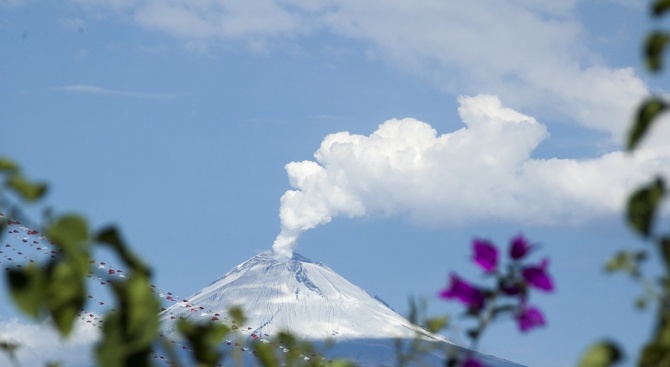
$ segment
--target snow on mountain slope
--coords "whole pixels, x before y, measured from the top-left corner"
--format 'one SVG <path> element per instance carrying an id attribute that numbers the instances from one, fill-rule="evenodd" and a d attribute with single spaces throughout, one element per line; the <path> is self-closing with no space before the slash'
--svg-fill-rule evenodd
<path id="1" fill-rule="evenodd" d="M 286 330 L 301 338 L 311 340 L 333 339 L 338 340 L 370 338 L 413 338 L 419 331 L 426 338 L 447 342 L 448 340 L 440 336 L 429 334 L 413 325 L 380 301 L 346 280 L 325 265 L 310 260 L 295 253 L 290 257 L 280 257 L 271 252 L 264 252 L 239 265 L 217 280 L 187 299 L 172 306 L 160 315 L 167 326 L 170 321 L 182 317 L 221 320 L 226 323 L 233 322 L 226 319 L 227 310 L 234 306 L 241 306 L 247 318 L 245 325 L 234 325 L 238 331 L 252 335 L 274 335 L 278 332 Z M 164 331 L 168 336 L 173 330 L 169 325 Z"/>

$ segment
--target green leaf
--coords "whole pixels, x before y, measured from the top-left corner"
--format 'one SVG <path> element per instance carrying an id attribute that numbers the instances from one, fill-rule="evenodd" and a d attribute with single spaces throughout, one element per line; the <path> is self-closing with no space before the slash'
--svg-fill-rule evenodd
<path id="1" fill-rule="evenodd" d="M 0 171 L 6 171 L 13 172 L 18 171 L 19 167 L 13 161 L 8 158 L 4 157 L 0 157 Z"/>
<path id="2" fill-rule="evenodd" d="M 670 361 L 670 351 L 667 347 L 660 344 L 652 342 L 644 346 L 641 353 L 640 357 L 639 366 L 666 367 Z"/>
<path id="3" fill-rule="evenodd" d="M 108 227 L 97 233 L 96 241 L 109 245 L 112 248 L 117 251 L 117 253 L 129 267 L 132 270 L 143 274 L 148 277 L 150 274 L 150 269 L 140 258 L 131 252 L 129 248 L 122 239 L 118 230 L 114 227 Z"/>
<path id="4" fill-rule="evenodd" d="M 637 252 L 619 251 L 605 264 L 605 271 L 610 272 L 624 272 L 634 277 L 640 277 L 640 269 L 641 263 L 647 259 L 647 255 L 646 251 L 642 250 Z"/>
<path id="5" fill-rule="evenodd" d="M 670 9 L 670 0 L 656 0 L 654 4 L 652 4 L 652 15 L 656 17 L 660 17 L 661 16 L 669 9 Z"/>
<path id="6" fill-rule="evenodd" d="M 246 320 L 243 310 L 239 307 L 231 307 L 228 311 L 229 316 L 233 319 L 233 321 L 240 325 L 245 324 Z"/>
<path id="7" fill-rule="evenodd" d="M 119 302 L 124 305 L 124 309 L 126 325 L 125 325 L 128 335 L 139 344 L 150 345 L 158 329 L 158 314 L 160 310 L 159 303 L 155 296 L 151 291 L 151 284 L 148 278 L 142 274 L 136 274 L 129 278 L 126 282 L 119 285 L 118 283 L 113 284 L 118 290 L 117 295 Z"/>
<path id="8" fill-rule="evenodd" d="M 646 309 L 648 302 L 647 298 L 645 297 L 638 297 L 635 301 L 635 307 L 639 309 L 639 310 L 643 310 Z"/>
<path id="9" fill-rule="evenodd" d="M 23 199 L 29 202 L 33 202 L 43 197 L 47 190 L 47 186 L 45 183 L 41 183 L 31 182 L 18 172 L 14 172 L 7 180 L 7 186 L 11 189 Z"/>
<path id="10" fill-rule="evenodd" d="M 39 318 L 43 301 L 46 293 L 45 276 L 40 268 L 34 264 L 30 264 L 29 266 L 22 269 L 9 269 L 7 273 L 7 278 L 12 298 L 21 310 L 34 318 Z"/>
<path id="11" fill-rule="evenodd" d="M 605 270 L 608 272 L 624 271 L 628 271 L 631 267 L 631 263 L 630 254 L 625 251 L 619 251 L 615 256 L 608 261 L 605 266 Z"/>
<path id="12" fill-rule="evenodd" d="M 61 246 L 61 250 L 72 256 L 81 256 L 82 245 L 87 244 L 88 234 L 88 227 L 85 219 L 80 216 L 71 214 L 57 218 L 55 222 L 48 227 L 46 231 L 47 236 Z"/>
<path id="13" fill-rule="evenodd" d="M 76 259 L 71 259 L 61 261 L 49 267 L 49 275 L 47 279 L 47 292 L 45 300 L 49 312 L 56 326 L 61 333 L 66 336 L 70 334 L 72 330 L 79 311 L 83 306 L 86 300 L 86 294 L 85 277 L 87 268 L 85 264 L 78 263 Z"/>
<path id="14" fill-rule="evenodd" d="M 121 318 L 118 312 L 111 312 L 105 316 L 103 324 L 103 337 L 97 345 L 95 353 L 98 364 L 102 367 L 124 367 L 128 358 L 129 353 L 126 343 L 128 342 L 124 338 L 122 329 L 123 325 Z M 143 365 L 148 367 L 148 363 Z M 142 365 L 140 362 L 138 365 Z"/>
<path id="15" fill-rule="evenodd" d="M 192 323 L 184 319 L 180 319 L 177 324 L 177 328 L 182 335 L 186 337 L 193 351 L 193 356 L 200 366 L 215 367 L 219 362 L 223 356 L 220 350 L 220 346 L 223 340 L 230 330 L 225 325 L 216 323 L 198 324 Z"/>
<path id="16" fill-rule="evenodd" d="M 342 359 L 339 359 L 334 361 L 333 362 L 328 364 L 329 367 L 354 367 L 357 365 L 351 361 L 346 360 Z"/>
<path id="17" fill-rule="evenodd" d="M 645 60 L 648 69 L 653 72 L 657 72 L 661 70 L 663 66 L 663 58 L 665 49 L 670 38 L 668 36 L 665 32 L 657 31 L 653 31 L 648 36 L 644 45 Z"/>
<path id="18" fill-rule="evenodd" d="M 436 333 L 441 330 L 448 325 L 448 320 L 449 320 L 447 316 L 442 316 L 440 317 L 436 317 L 427 319 L 426 322 L 426 328 L 429 332 L 434 333 Z"/>
<path id="19" fill-rule="evenodd" d="M 664 367 L 670 365 L 670 311 L 665 307 L 659 307 L 657 315 L 655 329 L 653 337 L 644 347 L 640 356 L 639 366 L 653 366 Z"/>
<path id="20" fill-rule="evenodd" d="M 78 312 L 84 305 L 86 298 L 85 279 L 87 267 L 74 259 L 58 261 L 51 261 L 44 270 L 33 264 L 21 269 L 10 269 L 7 274 L 8 281 L 12 298 L 23 311 L 35 318 L 39 318 L 45 309 L 52 318 L 57 329 L 66 337 L 72 331 Z"/>
<path id="21" fill-rule="evenodd" d="M 281 345 L 289 351 L 283 354 L 284 360 L 284 364 L 288 366 L 295 366 L 300 358 L 301 352 L 298 341 L 295 336 L 288 332 L 279 332 L 278 339 Z"/>
<path id="22" fill-rule="evenodd" d="M 260 361 L 260 365 L 264 367 L 276 367 L 280 366 L 278 358 L 275 356 L 274 351 L 272 346 L 268 344 L 258 343 L 254 345 L 254 349 L 257 353 L 258 357 Z"/>
<path id="23" fill-rule="evenodd" d="M 638 144 L 650 128 L 652 123 L 656 118 L 659 115 L 667 109 L 667 104 L 661 99 L 654 97 L 650 97 L 641 104 L 638 108 L 635 121 L 634 121 L 632 129 L 629 133 L 628 136 L 627 148 L 629 151 L 635 149 Z"/>
<path id="24" fill-rule="evenodd" d="M 648 258 L 648 253 L 645 251 L 643 249 L 632 254 L 633 256 L 634 261 L 635 261 L 638 263 L 640 263 L 647 260 Z"/>
<path id="25" fill-rule="evenodd" d="M 160 304 L 152 290 L 147 272 L 132 271 L 125 281 L 119 282 L 115 281 L 111 283 L 118 305 L 118 309 L 106 317 L 103 323 L 103 332 L 105 336 L 96 349 L 96 354 L 98 361 L 102 367 L 119 367 L 128 366 L 147 367 L 151 365 L 152 345 L 158 334 Z"/>
<path id="26" fill-rule="evenodd" d="M 618 346 L 612 342 L 608 341 L 602 341 L 592 346 L 585 354 L 580 362 L 579 367 L 609 367 L 621 360 L 622 355 Z"/>
<path id="27" fill-rule="evenodd" d="M 657 208 L 665 192 L 663 179 L 657 178 L 653 182 L 635 191 L 629 198 L 627 207 L 628 221 L 634 230 L 645 237 L 650 237 L 653 222 Z"/>
<path id="28" fill-rule="evenodd" d="M 670 266 L 670 236 L 665 236 L 660 240 L 659 244 L 663 260 L 667 266 Z"/>
<path id="29" fill-rule="evenodd" d="M 104 337 L 96 348 L 96 356 L 101 367 L 123 367 L 128 366 L 147 367 L 151 365 L 152 344 L 158 333 L 158 322 L 159 302 L 151 291 L 149 279 L 141 273 L 134 273 L 124 282 L 111 282 L 112 286 L 118 302 L 118 309 L 106 315 L 103 324 L 103 331 Z"/>

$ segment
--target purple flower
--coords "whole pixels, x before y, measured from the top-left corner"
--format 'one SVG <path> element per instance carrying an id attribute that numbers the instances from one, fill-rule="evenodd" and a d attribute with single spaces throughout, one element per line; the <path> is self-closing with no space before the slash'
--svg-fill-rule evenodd
<path id="1" fill-rule="evenodd" d="M 476 359 L 472 357 L 468 357 L 462 364 L 461 367 L 485 367 L 483 363 Z"/>
<path id="2" fill-rule="evenodd" d="M 484 307 L 485 301 L 484 293 L 480 290 L 461 279 L 456 275 L 452 273 L 450 276 L 450 283 L 448 288 L 443 290 L 439 295 L 443 298 L 448 299 L 457 299 L 466 305 L 471 309 L 476 310 L 480 310 Z"/>
<path id="3" fill-rule="evenodd" d="M 544 259 L 539 266 L 530 266 L 522 268 L 522 275 L 523 277 L 529 285 L 541 290 L 548 292 L 552 291 L 554 289 L 553 282 L 546 270 L 548 264 L 548 260 Z"/>
<path id="4" fill-rule="evenodd" d="M 510 257 L 515 260 L 518 260 L 526 256 L 530 251 L 531 247 L 526 239 L 522 235 L 518 235 L 513 238 L 510 244 Z"/>
<path id="5" fill-rule="evenodd" d="M 497 266 L 498 254 L 498 250 L 491 242 L 484 240 L 479 239 L 475 239 L 473 243 L 474 261 L 482 268 L 487 272 L 491 272 L 496 270 Z"/>
<path id="6" fill-rule="evenodd" d="M 545 318 L 539 309 L 534 307 L 527 307 L 526 305 L 522 305 L 521 308 L 515 317 L 519 328 L 521 332 L 526 332 L 532 329 L 546 324 Z"/>

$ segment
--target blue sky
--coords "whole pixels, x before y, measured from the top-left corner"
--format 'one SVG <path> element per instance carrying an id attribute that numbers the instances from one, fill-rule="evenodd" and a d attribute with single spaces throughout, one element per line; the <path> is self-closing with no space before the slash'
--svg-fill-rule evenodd
<path id="1" fill-rule="evenodd" d="M 222 1 L 83 0 L 61 1 L 0 0 L 0 153 L 17 159 L 29 175 L 50 181 L 49 203 L 60 212 L 75 211 L 86 214 L 96 226 L 118 223 L 129 242 L 154 266 L 156 284 L 186 297 L 260 251 L 270 249 L 281 229 L 280 199 L 287 190 L 297 190 L 304 200 L 284 201 L 284 232 L 298 238 L 296 251 L 324 263 L 354 283 L 379 296 L 404 315 L 409 295 L 432 298 L 430 313 L 455 312 L 459 309 L 433 298 L 452 271 L 478 278 L 470 259 L 470 241 L 477 235 L 504 244 L 520 231 L 542 246 L 536 257 L 549 256 L 558 291 L 532 299 L 548 316 L 549 327 L 521 336 L 512 321 L 502 321 L 483 339 L 482 351 L 531 366 L 566 366 L 574 364 L 586 346 L 604 336 L 619 340 L 631 354 L 648 336 L 651 315 L 634 310 L 633 298 L 641 292 L 626 279 L 603 275 L 602 263 L 618 249 L 644 246 L 624 227 L 621 217 L 626 192 L 657 172 L 667 173 L 670 153 L 662 143 L 670 132 L 659 128 L 635 158 L 619 153 L 634 105 L 650 91 L 663 91 L 667 77 L 650 77 L 641 67 L 639 42 L 652 25 L 642 0 L 555 1 L 514 0 L 449 3 L 438 1 L 307 1 L 299 0 L 244 2 Z M 0 308 L 6 319 L 14 315 L 7 304 Z M 290 180 L 284 167 L 289 163 L 293 163 Z"/>

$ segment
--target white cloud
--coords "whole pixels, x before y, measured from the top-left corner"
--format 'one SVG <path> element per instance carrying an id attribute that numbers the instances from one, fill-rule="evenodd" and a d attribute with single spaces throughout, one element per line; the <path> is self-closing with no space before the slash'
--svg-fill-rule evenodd
<path id="1" fill-rule="evenodd" d="M 105 8 L 109 9 L 118 10 L 128 9 L 143 5 L 146 2 L 142 0 L 77 0 L 72 0 L 72 2 L 77 3 L 82 6 L 91 9 L 97 7 Z"/>
<path id="2" fill-rule="evenodd" d="M 157 1 L 97 0 L 108 7 L 120 8 L 141 26 L 169 33 L 205 48 L 208 41 L 235 40 L 247 41 L 249 49 L 264 53 L 275 38 L 294 39 L 322 31 L 368 42 L 370 54 L 429 79 L 440 87 L 457 94 L 487 94 L 500 96 L 507 105 L 545 120 L 564 120 L 607 133 L 615 144 L 622 142 L 634 107 L 649 91 L 632 68 L 610 68 L 584 41 L 584 26 L 576 12 L 577 1 L 549 2 L 538 0 L 488 0 L 461 2 L 422 0 L 411 2 L 400 0 L 330 0 L 317 3 L 300 0 L 265 0 L 258 2 L 237 2 L 226 0 L 206 0 L 195 2 L 184 0 Z M 575 221 L 620 211 L 624 192 L 653 170 L 661 170 L 658 144 L 632 159 L 617 152 L 587 161 L 529 159 L 534 148 L 545 136 L 545 128 L 533 119 L 514 112 L 518 123 L 499 122 L 503 109 L 493 97 L 463 98 L 460 113 L 468 128 L 438 137 L 430 126 L 411 119 L 384 123 L 370 138 L 341 132 L 326 138 L 336 150 L 319 149 L 315 162 L 292 163 L 286 167 L 295 190 L 286 194 L 281 201 L 296 204 L 292 212 L 283 211 L 284 231 L 278 241 L 291 242 L 304 230 L 329 221 L 334 216 L 405 212 L 413 219 L 455 222 L 496 218 L 536 222 Z M 383 161 L 356 168 L 360 148 L 369 153 L 380 147 L 369 145 L 394 128 L 422 136 L 422 143 L 410 142 L 398 137 L 391 139 L 405 150 L 391 154 L 394 164 L 413 162 L 419 153 L 420 163 L 434 168 L 412 167 L 411 181 Z M 384 186 L 355 170 L 375 172 L 394 185 Z M 485 106 L 494 113 L 489 117 L 471 116 Z M 435 201 L 455 209 L 446 212 L 433 209 Z M 603 176 L 612 180 L 608 189 L 598 189 Z M 434 183 L 437 187 L 420 187 L 423 182 Z M 670 131 L 659 129 L 659 135 L 670 136 Z M 505 126 L 499 133 L 492 127 Z M 613 0 L 633 4 L 633 0 Z"/>
<path id="3" fill-rule="evenodd" d="M 92 347 L 99 337 L 99 329 L 88 324 L 83 321 L 77 323 L 72 335 L 64 341 L 53 329 L 49 322 L 45 321 L 41 323 L 30 323 L 14 318 L 0 321 L 0 341 L 10 341 L 18 344 L 19 348 L 16 352 L 17 359 L 22 366 L 45 366 L 47 362 L 59 362 L 65 366 L 80 367 L 92 365 Z M 0 365 L 6 366 L 11 365 L 5 353 L 0 353 Z"/>
<path id="4" fill-rule="evenodd" d="M 139 24 L 148 28 L 163 31 L 178 37 L 202 39 L 239 39 L 261 37 L 272 37 L 297 33 L 303 25 L 298 15 L 293 14 L 274 1 L 270 0 L 262 0 L 250 2 L 230 1 L 150 1 L 136 11 L 135 18 Z"/>
<path id="5" fill-rule="evenodd" d="M 60 18 L 59 21 L 60 25 L 65 29 L 76 30 L 82 32 L 85 27 L 85 21 L 79 18 Z"/>
<path id="6" fill-rule="evenodd" d="M 550 116 L 575 121 L 585 126 L 610 133 L 615 141 L 619 141 L 632 107 L 646 92 L 646 88 L 631 69 L 613 69 L 601 64 L 598 55 L 592 53 L 581 40 L 582 25 L 571 12 L 571 2 L 553 8 L 534 1 L 499 1 L 451 2 L 427 0 L 416 3 L 383 0 L 363 2 L 342 0 L 337 10 L 326 16 L 334 32 L 348 36 L 372 41 L 378 51 L 394 63 L 423 74 L 450 90 L 459 93 L 487 93 L 499 95 L 516 108 L 522 108 L 540 116 Z"/>
<path id="7" fill-rule="evenodd" d="M 111 90 L 99 87 L 88 85 L 68 85 L 70 86 L 57 87 L 56 90 L 79 93 L 94 94 L 114 94 L 115 92 Z"/>
<path id="8" fill-rule="evenodd" d="M 28 0 L 0 0 L 0 9 L 5 8 L 15 8 L 26 4 Z"/>
<path id="9" fill-rule="evenodd" d="M 187 44 L 203 50 L 210 41 L 237 40 L 248 43 L 248 49 L 254 52 L 268 52 L 270 40 L 291 39 L 312 34 L 316 30 L 329 31 L 341 36 L 368 41 L 372 53 L 392 64 L 416 72 L 439 86 L 456 94 L 474 94 L 483 93 L 499 95 L 511 106 L 528 111 L 537 117 L 571 121 L 608 133 L 614 143 L 619 143 L 633 107 L 647 91 L 645 85 L 630 68 L 609 68 L 583 41 L 583 25 L 576 15 L 576 0 L 553 2 L 537 0 L 488 0 L 461 2 L 437 0 L 422 0 L 411 2 L 400 0 L 332 0 L 317 2 L 301 0 L 267 0 L 257 1 L 205 0 L 200 1 L 176 0 L 165 1 L 99 0 L 89 3 L 76 0 L 90 9 L 94 5 L 123 12 L 143 27 L 164 32 L 186 40 Z M 632 0 L 615 0 L 627 3 L 637 3 Z"/>
<path id="10" fill-rule="evenodd" d="M 649 2 L 645 0 L 604 0 L 621 6 L 623 6 L 631 8 L 638 10 L 643 10 L 648 7 L 649 7 Z"/>
<path id="11" fill-rule="evenodd" d="M 480 95 L 475 97 L 461 97 L 459 112 L 465 127 L 453 132 L 440 135 L 428 124 L 414 119 L 388 120 L 369 136 L 358 135 L 345 132 L 327 135 L 314 155 L 315 161 L 291 162 L 286 168 L 292 188 L 281 199 L 280 215 L 282 230 L 274 245 L 275 250 L 286 254 L 304 231 L 329 222 L 336 216 L 405 215 L 413 222 L 431 225 L 457 225 L 482 221 L 513 222 L 528 225 L 573 225 L 587 223 L 591 220 L 622 213 L 627 192 L 657 172 L 667 172 L 670 165 L 670 149 L 645 149 L 632 156 L 618 151 L 588 160 L 560 159 L 536 159 L 531 157 L 534 150 L 548 135 L 546 128 L 533 118 L 503 106 L 496 96 Z"/>
<path id="12" fill-rule="evenodd" d="M 547 13 L 549 15 L 564 15 L 568 13 L 573 9 L 577 2 L 577 0 L 555 1 L 533 0 L 517 0 L 515 2 L 522 6 L 539 11 Z"/>
<path id="13" fill-rule="evenodd" d="M 154 93 L 130 91 L 108 89 L 96 86 L 80 84 L 71 85 L 53 88 L 54 90 L 66 92 L 88 94 L 97 95 L 120 96 L 139 98 L 172 98 L 173 95 L 166 93 Z"/>

